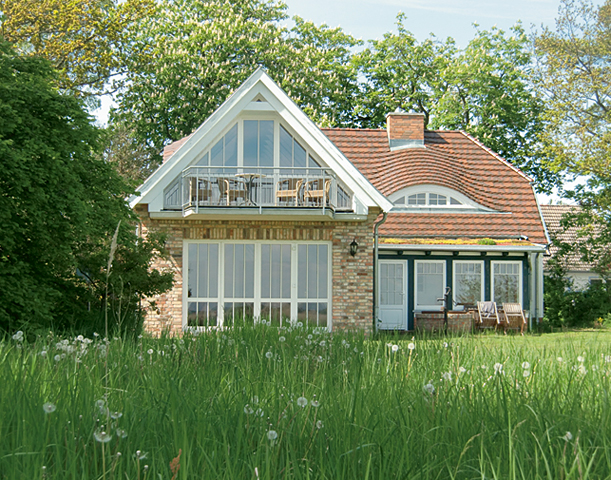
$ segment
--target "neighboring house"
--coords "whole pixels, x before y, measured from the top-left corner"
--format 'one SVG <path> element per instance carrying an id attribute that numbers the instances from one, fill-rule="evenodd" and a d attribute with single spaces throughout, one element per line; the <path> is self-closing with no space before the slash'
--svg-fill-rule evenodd
<path id="1" fill-rule="evenodd" d="M 577 227 L 572 227 L 566 229 L 561 225 L 562 217 L 580 207 L 572 205 L 541 205 L 541 211 L 552 241 L 556 239 L 563 243 L 574 244 L 577 240 Z M 579 255 L 572 254 L 563 259 L 567 276 L 572 280 L 574 289 L 578 290 L 582 290 L 587 288 L 589 284 L 603 281 L 600 275 L 593 270 L 593 265 L 582 261 Z M 548 261 L 558 253 L 558 247 L 552 243 L 549 249 L 549 256 L 545 256 L 545 269 L 547 273 L 548 269 Z"/>
<path id="2" fill-rule="evenodd" d="M 154 268 L 171 268 L 175 274 L 174 289 L 155 298 L 145 320 L 145 329 L 154 333 L 234 324 L 244 318 L 259 318 L 278 325 L 291 321 L 329 329 L 413 329 L 414 312 L 440 309 L 439 299 L 448 286 L 453 304 L 469 304 L 488 299 L 519 302 L 537 318 L 542 315 L 542 255 L 548 242 L 529 178 L 464 132 L 425 132 L 421 114 L 389 114 L 388 130 L 319 129 L 261 69 L 257 71 L 191 135 L 166 147 L 162 166 L 140 187 L 140 194 L 129 201 L 141 218 L 140 231 L 162 230 L 168 233 L 169 258 L 158 261 Z M 376 265 L 380 281 L 373 281 Z"/>

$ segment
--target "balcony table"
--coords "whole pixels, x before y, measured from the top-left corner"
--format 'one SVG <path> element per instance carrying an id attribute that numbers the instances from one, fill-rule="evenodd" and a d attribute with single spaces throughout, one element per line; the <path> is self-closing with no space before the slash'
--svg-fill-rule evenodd
<path id="1" fill-rule="evenodd" d="M 265 178 L 266 176 L 265 174 L 255 173 L 240 173 L 235 175 L 235 177 L 241 178 L 245 180 L 245 184 L 248 190 L 248 199 L 250 205 L 256 205 L 252 197 L 254 179 L 259 178 Z"/>

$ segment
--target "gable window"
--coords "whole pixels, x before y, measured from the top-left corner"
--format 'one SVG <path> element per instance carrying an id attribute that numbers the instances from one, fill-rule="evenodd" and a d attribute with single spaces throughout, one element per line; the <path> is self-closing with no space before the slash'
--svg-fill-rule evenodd
<path id="1" fill-rule="evenodd" d="M 492 266 L 492 298 L 499 305 L 504 302 L 509 303 L 522 303 L 522 262 L 491 262 Z"/>
<path id="2" fill-rule="evenodd" d="M 453 299 L 455 304 L 470 305 L 474 305 L 479 301 L 484 301 L 484 288 L 483 261 L 453 261 L 453 274 L 454 278 L 453 285 Z"/>
<path id="3" fill-rule="evenodd" d="M 395 210 L 406 210 L 423 208 L 444 209 L 448 209 L 452 210 L 461 209 L 477 209 L 487 211 L 491 210 L 476 203 L 461 193 L 450 188 L 432 184 L 424 184 L 407 187 L 390 194 L 388 198 L 395 206 Z"/>
<path id="4" fill-rule="evenodd" d="M 273 148 L 274 142 L 274 121 L 266 120 L 244 120 L 243 164 L 246 168 L 247 166 L 260 167 L 274 167 L 274 162 Z"/>
<path id="5" fill-rule="evenodd" d="M 256 318 L 278 326 L 298 321 L 311 327 L 328 327 L 330 319 L 328 315 L 331 297 L 330 266 L 330 249 L 328 243 L 250 242 L 237 243 L 196 241 L 185 244 L 187 272 L 185 298 L 186 303 L 185 328 L 233 326 Z"/>
<path id="6" fill-rule="evenodd" d="M 399 197 L 394 203 L 396 205 L 421 206 L 435 206 L 458 205 L 463 205 L 462 202 L 453 197 L 448 197 L 444 195 L 433 193 L 419 193 L 411 195 Z"/>
<path id="7" fill-rule="evenodd" d="M 446 262 L 443 260 L 416 260 L 415 265 L 416 277 L 415 281 L 416 285 L 415 300 L 415 310 L 439 310 L 441 306 L 438 299 L 443 297 L 446 283 Z"/>

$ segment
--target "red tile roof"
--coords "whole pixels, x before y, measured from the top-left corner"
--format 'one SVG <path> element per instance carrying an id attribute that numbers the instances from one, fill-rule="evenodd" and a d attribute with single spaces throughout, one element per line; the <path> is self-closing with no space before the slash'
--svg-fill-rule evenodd
<path id="1" fill-rule="evenodd" d="M 192 134 L 184 137 L 165 146 L 163 152 L 163 162 L 167 161 L 191 136 Z"/>
<path id="2" fill-rule="evenodd" d="M 385 236 L 426 237 L 482 237 L 501 238 L 527 236 L 532 243 L 547 243 L 544 227 L 538 209 L 535 196 L 527 176 L 467 134 L 459 131 L 425 131 L 425 146 L 389 151 L 387 130 L 367 129 L 322 129 L 326 135 L 381 193 L 387 196 L 406 187 L 422 184 L 435 184 L 456 190 L 481 205 L 502 213 L 390 213 L 386 222 L 380 228 L 380 233 Z"/>

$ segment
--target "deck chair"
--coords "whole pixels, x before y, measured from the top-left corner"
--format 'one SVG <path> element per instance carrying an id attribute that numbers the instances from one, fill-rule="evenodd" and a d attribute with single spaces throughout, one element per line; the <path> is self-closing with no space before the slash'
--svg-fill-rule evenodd
<path id="1" fill-rule="evenodd" d="M 502 305 L 504 320 L 503 325 L 506 332 L 509 329 L 515 329 L 520 331 L 522 336 L 527 325 L 525 316 L 522 307 L 519 303 L 503 303 Z"/>
<path id="2" fill-rule="evenodd" d="M 496 331 L 498 327 L 501 323 L 497 310 L 497 306 L 495 302 L 489 301 L 485 302 L 477 301 L 477 314 L 476 318 L 475 327 L 478 329 L 492 328 Z"/>
<path id="3" fill-rule="evenodd" d="M 329 201 L 329 192 L 331 184 L 331 179 L 324 180 L 324 186 L 322 179 L 318 179 L 311 181 L 307 182 L 306 187 L 304 193 L 304 200 L 316 201 L 316 203 L 322 206 L 328 205 Z"/>
<path id="4" fill-rule="evenodd" d="M 225 199 L 226 205 L 238 204 L 240 199 L 240 203 L 246 203 L 247 196 L 247 192 L 245 184 L 241 179 L 229 178 L 218 178 L 218 184 L 221 195 L 221 201 Z"/>
<path id="5" fill-rule="evenodd" d="M 190 178 L 190 197 L 192 205 L 204 205 L 209 203 L 212 197 L 212 186 L 210 182 L 206 179 Z"/>
<path id="6" fill-rule="evenodd" d="M 276 206 L 280 200 L 280 202 L 288 204 L 291 200 L 296 207 L 299 204 L 301 188 L 304 182 L 303 179 L 284 179 L 277 182 L 276 191 Z"/>

